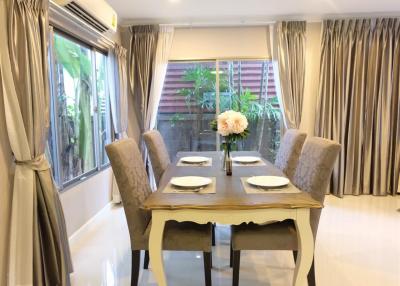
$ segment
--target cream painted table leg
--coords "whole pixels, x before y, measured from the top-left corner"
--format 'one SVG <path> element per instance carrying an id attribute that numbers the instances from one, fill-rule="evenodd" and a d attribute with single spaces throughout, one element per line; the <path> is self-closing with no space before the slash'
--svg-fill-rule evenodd
<path id="1" fill-rule="evenodd" d="M 149 251 L 150 259 L 152 266 L 152 270 L 156 279 L 158 286 L 167 286 L 166 278 L 164 268 L 162 248 L 164 227 L 165 227 L 165 216 L 163 216 L 161 211 L 156 211 L 156 210 L 152 212 L 152 223 L 149 240 Z"/>
<path id="2" fill-rule="evenodd" d="M 310 209 L 297 209 L 297 217 L 295 221 L 297 231 L 297 235 L 299 246 L 297 259 L 293 281 L 293 286 L 302 286 L 307 285 L 307 276 L 311 266 L 314 252 L 314 240 L 310 224 Z"/>

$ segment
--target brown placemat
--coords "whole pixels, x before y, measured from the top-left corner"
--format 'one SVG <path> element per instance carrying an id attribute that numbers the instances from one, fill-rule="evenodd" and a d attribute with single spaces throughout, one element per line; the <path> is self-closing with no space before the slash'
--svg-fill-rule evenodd
<path id="1" fill-rule="evenodd" d="M 195 191 L 188 189 L 183 189 L 175 187 L 169 182 L 168 184 L 163 191 L 163 193 L 167 193 L 186 194 L 212 194 L 216 193 L 216 178 L 214 177 L 209 177 L 212 181 L 212 183 L 204 187 L 199 191 Z M 171 180 L 173 179 L 172 177 Z"/>
<path id="2" fill-rule="evenodd" d="M 288 186 L 280 188 L 268 189 L 266 189 L 251 185 L 252 184 L 247 183 L 247 179 L 250 177 L 242 177 L 241 179 L 242 185 L 244 189 L 247 194 L 261 194 L 282 193 L 286 194 L 296 193 L 300 193 L 301 191 L 294 186 L 290 182 Z"/>

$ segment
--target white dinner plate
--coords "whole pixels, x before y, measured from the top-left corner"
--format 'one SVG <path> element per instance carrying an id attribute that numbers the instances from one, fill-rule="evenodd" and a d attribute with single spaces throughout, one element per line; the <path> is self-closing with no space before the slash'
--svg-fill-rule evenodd
<path id="1" fill-rule="evenodd" d="M 258 162 L 261 160 L 259 157 L 251 156 L 236 156 L 238 157 L 233 157 L 232 160 L 239 163 L 246 164 Z"/>
<path id="2" fill-rule="evenodd" d="M 212 183 L 212 182 L 211 178 L 202 177 L 194 176 L 184 176 L 182 177 L 175 177 L 171 179 L 170 183 L 174 186 L 182 188 L 186 188 L 190 189 L 203 187 L 208 185 Z"/>
<path id="3" fill-rule="evenodd" d="M 287 178 L 278 176 L 254 176 L 247 179 L 247 182 L 252 185 L 259 187 L 266 188 L 275 188 L 284 186 L 288 185 L 290 181 Z"/>
<path id="4" fill-rule="evenodd" d="M 200 156 L 190 156 L 186 157 L 182 157 L 181 160 L 182 162 L 187 163 L 197 164 L 202 163 L 209 161 L 209 158 Z"/>

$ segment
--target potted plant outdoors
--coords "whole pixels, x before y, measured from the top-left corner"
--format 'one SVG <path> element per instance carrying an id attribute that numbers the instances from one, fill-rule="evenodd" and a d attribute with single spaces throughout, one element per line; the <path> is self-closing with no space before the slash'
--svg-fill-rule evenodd
<path id="1" fill-rule="evenodd" d="M 245 115 L 240 112 L 229 110 L 218 115 L 217 119 L 211 122 L 211 128 L 218 133 L 224 138 L 224 142 L 221 144 L 224 151 L 224 160 L 223 164 L 225 168 L 227 176 L 232 176 L 232 163 L 231 156 L 232 146 L 239 140 L 245 139 L 248 135 L 250 133 L 248 129 L 248 121 Z"/>

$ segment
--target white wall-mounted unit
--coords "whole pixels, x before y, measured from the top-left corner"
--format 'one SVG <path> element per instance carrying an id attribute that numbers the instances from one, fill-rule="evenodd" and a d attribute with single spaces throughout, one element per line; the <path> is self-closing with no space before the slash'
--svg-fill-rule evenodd
<path id="1" fill-rule="evenodd" d="M 104 0 L 54 0 L 54 2 L 63 7 L 101 33 L 108 31 L 116 32 L 117 28 L 117 15 L 114 9 Z"/>

